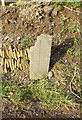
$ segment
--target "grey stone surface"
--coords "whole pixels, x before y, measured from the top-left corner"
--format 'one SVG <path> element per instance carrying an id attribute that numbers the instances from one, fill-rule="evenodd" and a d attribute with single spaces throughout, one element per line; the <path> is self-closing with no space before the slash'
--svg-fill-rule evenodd
<path id="1" fill-rule="evenodd" d="M 50 35 L 42 34 L 41 35 L 37 37 L 37 43 L 36 41 L 35 46 L 31 47 L 30 50 L 30 79 L 40 79 L 46 76 L 47 76 L 48 72 L 50 59 L 51 51 L 52 39 Z"/>

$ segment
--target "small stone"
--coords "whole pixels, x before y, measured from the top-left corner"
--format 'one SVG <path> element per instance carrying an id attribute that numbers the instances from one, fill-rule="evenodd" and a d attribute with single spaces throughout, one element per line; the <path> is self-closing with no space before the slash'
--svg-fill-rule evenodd
<path id="1" fill-rule="evenodd" d="M 21 18 L 21 21 L 24 21 L 24 18 Z"/>
<path id="2" fill-rule="evenodd" d="M 20 35 L 18 38 L 17 36 L 17 40 L 20 40 L 21 39 Z"/>
<path id="3" fill-rule="evenodd" d="M 9 6 L 14 7 L 16 7 L 16 4 L 14 3 L 10 3 Z"/>
<path id="4" fill-rule="evenodd" d="M 19 44 L 19 41 L 17 39 L 17 44 Z"/>
<path id="5" fill-rule="evenodd" d="M 8 23 L 15 24 L 17 22 L 13 19 L 9 19 L 8 22 Z"/>
<path id="6" fill-rule="evenodd" d="M 65 58 L 65 62 L 69 62 L 66 60 Z"/>
<path id="7" fill-rule="evenodd" d="M 36 12 L 36 16 L 39 16 L 39 14 L 40 13 Z"/>
<path id="8" fill-rule="evenodd" d="M 40 26 L 37 26 L 37 28 L 40 28 Z"/>
<path id="9" fill-rule="evenodd" d="M 9 38 L 9 36 L 7 34 L 4 39 L 4 40 L 8 40 Z"/>
<path id="10" fill-rule="evenodd" d="M 39 16 L 40 21 L 42 18 L 43 20 L 43 16 Z"/>
<path id="11" fill-rule="evenodd" d="M 48 78 L 51 79 L 53 76 L 53 72 L 51 70 L 48 74 Z"/>
<path id="12" fill-rule="evenodd" d="M 8 5 L 12 7 L 13 5 L 13 3 L 11 3 Z"/>

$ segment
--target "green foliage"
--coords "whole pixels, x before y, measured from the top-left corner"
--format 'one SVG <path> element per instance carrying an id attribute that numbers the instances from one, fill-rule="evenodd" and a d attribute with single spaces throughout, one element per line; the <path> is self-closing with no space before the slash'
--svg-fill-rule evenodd
<path id="1" fill-rule="evenodd" d="M 31 38 L 26 37 L 22 39 L 20 43 L 20 49 L 27 48 L 29 48 L 34 45 L 33 40 L 29 39 Z"/>
<path id="2" fill-rule="evenodd" d="M 4 82 L 3 85 L 3 97 L 6 97 L 12 101 L 16 103 L 20 103 L 19 102 L 29 98 L 31 95 L 30 91 L 27 89 L 26 91 L 26 88 L 22 88 L 22 87 L 17 85 L 15 82 L 9 81 L 5 84 Z"/>
<path id="3" fill-rule="evenodd" d="M 72 0 L 70 2 L 66 2 L 65 4 L 70 7 L 77 8 L 81 6 L 81 2 L 75 2 Z"/>
<path id="4" fill-rule="evenodd" d="M 77 32 L 77 26 L 76 25 L 72 25 L 74 26 L 70 27 L 70 32 L 73 33 Z"/>
<path id="5" fill-rule="evenodd" d="M 63 8 L 63 5 L 67 5 L 65 6 L 76 8 L 81 7 L 82 3 L 82 2 L 75 2 L 79 0 L 67 0 L 67 3 L 66 1 L 64 2 L 56 2 L 57 5 L 61 5 Z"/>
<path id="6" fill-rule="evenodd" d="M 16 4 L 18 6 L 23 5 L 27 3 L 26 1 L 17 1 Z"/>
<path id="7" fill-rule="evenodd" d="M 76 56 L 79 55 L 80 55 L 80 49 L 76 50 L 72 49 L 68 49 L 70 50 L 67 50 L 67 54 Z"/>
<path id="8" fill-rule="evenodd" d="M 19 104 L 21 102 L 33 99 L 39 99 L 40 101 L 40 105 L 50 110 L 59 108 L 63 107 L 61 108 L 66 108 L 66 106 L 70 106 L 74 107 L 73 105 L 75 104 L 69 96 L 70 95 L 66 95 L 66 93 L 62 91 L 61 87 L 60 86 L 60 85 L 64 85 L 65 87 L 65 83 L 61 82 L 62 83 L 57 82 L 59 81 L 55 82 L 55 84 L 46 78 L 44 78 L 39 80 L 35 81 L 37 80 L 32 80 L 28 81 L 26 85 L 22 86 L 23 85 L 17 85 L 17 83 L 13 81 L 11 81 L 11 80 L 4 83 L 3 84 L 3 96 L 4 98 L 8 98 L 11 101 L 17 104 Z"/>
<path id="9" fill-rule="evenodd" d="M 20 100 L 20 96 L 21 92 L 19 88 L 20 87 L 18 87 L 15 85 L 11 83 L 13 82 L 9 82 L 5 85 L 3 85 L 3 97 L 7 97 L 11 100 L 17 102 L 21 101 Z"/>
<path id="10" fill-rule="evenodd" d="M 2 97 L 2 83 L 0 81 L 0 97 Z"/>
<path id="11" fill-rule="evenodd" d="M 63 6 L 59 4 L 59 5 L 56 6 L 56 10 L 59 11 L 60 11 L 64 9 Z"/>
<path id="12" fill-rule="evenodd" d="M 65 94 L 61 89 L 61 88 L 58 87 L 59 85 L 58 81 L 55 85 L 51 82 L 51 81 L 45 78 L 44 79 L 38 80 L 35 82 L 30 83 L 28 86 L 28 87 L 30 90 L 32 94 L 33 98 L 38 99 L 41 101 L 41 105 L 42 105 L 48 109 L 51 109 L 49 110 L 63 107 L 66 107 L 63 105 L 68 104 L 70 105 L 72 102 L 69 104 L 70 99 L 67 98 Z M 62 81 L 61 84 L 63 84 Z"/>
<path id="13" fill-rule="evenodd" d="M 62 19 L 64 23 L 71 21 L 70 20 L 70 18 L 63 17 L 65 18 Z"/>
<path id="14" fill-rule="evenodd" d="M 64 26 L 62 26 L 61 29 L 62 32 L 65 33 L 68 31 L 68 27 Z"/>
<path id="15" fill-rule="evenodd" d="M 79 45 L 79 39 L 75 38 L 74 39 L 74 45 Z"/>

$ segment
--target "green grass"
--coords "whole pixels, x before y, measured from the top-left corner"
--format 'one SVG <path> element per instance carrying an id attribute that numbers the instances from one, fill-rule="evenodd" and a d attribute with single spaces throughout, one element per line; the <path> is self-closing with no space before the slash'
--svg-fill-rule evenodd
<path id="1" fill-rule="evenodd" d="M 62 19 L 64 23 L 70 22 L 70 18 L 64 17 Z"/>
<path id="2" fill-rule="evenodd" d="M 76 0 L 71 0 L 71 1 L 64 3 L 68 6 L 71 7 L 76 8 L 80 7 L 82 3 L 80 2 L 76 2 Z"/>
<path id="3" fill-rule="evenodd" d="M 74 44 L 74 46 L 77 46 L 74 48 L 70 48 L 67 50 L 67 54 L 70 55 L 72 55 L 76 57 L 80 57 L 81 49 L 80 44 L 80 40 L 79 39 L 75 37 L 73 40 Z M 79 46 L 79 48 L 76 47 Z"/>
<path id="4" fill-rule="evenodd" d="M 17 1 L 16 4 L 18 6 L 23 5 L 27 3 L 26 1 Z"/>
<path id="5" fill-rule="evenodd" d="M 61 32 L 64 33 L 66 33 L 68 31 L 68 27 L 67 27 L 63 25 L 61 28 Z"/>
<path id="6" fill-rule="evenodd" d="M 74 45 L 80 45 L 80 40 L 78 38 L 74 38 Z"/>
<path id="7" fill-rule="evenodd" d="M 56 9 L 58 12 L 64 9 L 62 5 L 58 4 L 57 6 L 56 4 Z"/>
<path id="8" fill-rule="evenodd" d="M 75 8 L 79 8 L 82 4 L 82 2 L 74 2 L 77 0 L 70 0 L 72 1 L 66 0 L 70 2 L 56 2 L 56 4 L 60 7 L 58 8 L 62 8 L 60 6 L 64 7 L 62 6 L 65 5 L 69 7 Z"/>
<path id="9" fill-rule="evenodd" d="M 13 80 L 9 80 L 11 81 L 7 81 L 6 83 L 3 83 L 3 97 L 6 98 L 7 98 L 13 102 L 15 102 L 17 104 L 26 99 L 31 98 L 31 95 L 29 89 L 24 88 L 26 87 L 26 85 L 23 89 L 22 86 L 17 85 Z"/>
<path id="10" fill-rule="evenodd" d="M 22 39 L 19 45 L 20 50 L 21 49 L 25 48 L 29 48 L 34 45 L 33 39 L 32 41 L 30 38 L 26 37 Z"/>
<path id="11" fill-rule="evenodd" d="M 43 79 L 35 81 L 32 80 L 28 82 L 27 83 L 26 85 L 22 87 L 22 85 L 20 85 L 20 86 L 16 84 L 13 80 L 11 81 L 12 80 L 5 82 L 7 83 L 3 83 L 3 96 L 4 98 L 8 98 L 11 101 L 17 104 L 19 104 L 21 102 L 26 101 L 32 99 L 40 100 L 40 104 L 41 106 L 46 108 L 50 110 L 55 109 L 61 109 L 61 107 L 65 109 L 69 109 L 68 107 L 70 106 L 75 107 L 75 102 L 73 103 L 72 99 L 70 99 L 69 95 L 65 95 L 67 94 L 63 91 L 62 90 L 60 87 L 60 85 L 66 85 L 62 82 L 60 83 L 56 82 L 55 84 L 46 78 L 43 78 Z"/>
<path id="12" fill-rule="evenodd" d="M 2 82 L 0 80 L 0 98 L 2 95 Z"/>
<path id="13" fill-rule="evenodd" d="M 76 56 L 79 55 L 80 57 L 80 48 L 76 50 L 72 49 L 68 49 L 67 52 L 68 55 L 72 55 Z"/>
<path id="14" fill-rule="evenodd" d="M 68 29 L 71 31 L 69 32 L 73 33 L 77 32 L 77 27 L 78 26 L 74 25 Z"/>

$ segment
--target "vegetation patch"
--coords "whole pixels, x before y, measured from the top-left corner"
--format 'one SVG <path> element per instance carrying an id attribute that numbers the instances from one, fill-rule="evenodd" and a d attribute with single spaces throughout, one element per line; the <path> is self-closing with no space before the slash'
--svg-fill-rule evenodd
<path id="1" fill-rule="evenodd" d="M 4 98 L 8 98 L 11 101 L 17 104 L 21 104 L 19 103 L 25 101 L 32 99 L 35 99 L 40 101 L 40 105 L 43 107 L 47 107 L 45 108 L 51 110 L 54 109 L 61 109 L 62 106 L 64 110 L 65 109 L 67 109 L 68 110 L 71 106 L 73 110 L 77 104 L 71 99 L 69 95 L 65 95 L 67 94 L 61 90 L 63 89 L 60 89 L 60 85 L 65 85 L 66 83 L 64 81 L 59 83 L 57 81 L 55 84 L 46 78 L 45 78 L 37 81 L 29 81 L 29 83 L 27 83 L 23 88 L 22 83 L 19 87 L 19 85 L 15 85 L 17 84 L 12 80 L 8 81 L 5 83 L 3 83 L 3 96 Z M 79 89 L 78 90 L 79 92 Z"/>
<path id="2" fill-rule="evenodd" d="M 34 45 L 33 39 L 32 41 L 30 38 L 26 37 L 22 39 L 19 45 L 19 47 L 20 49 L 29 48 Z"/>

